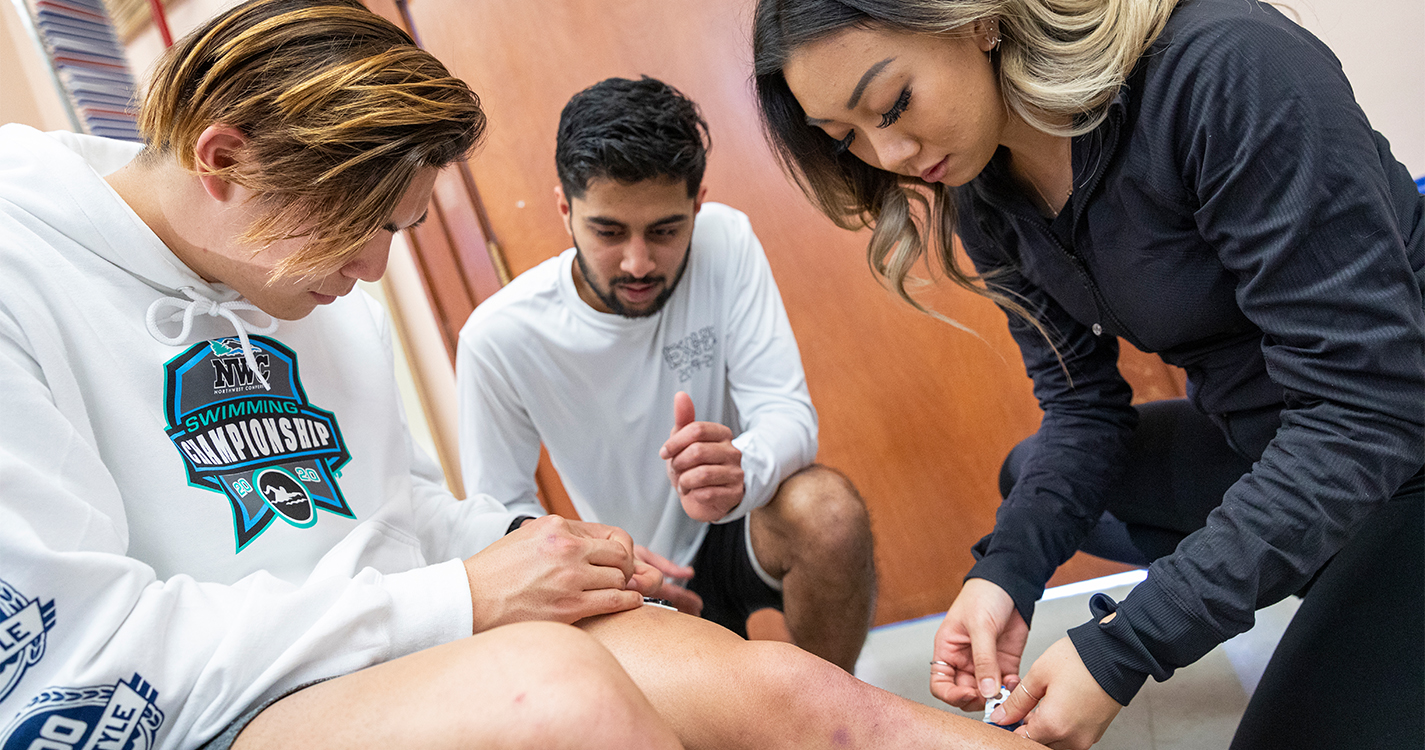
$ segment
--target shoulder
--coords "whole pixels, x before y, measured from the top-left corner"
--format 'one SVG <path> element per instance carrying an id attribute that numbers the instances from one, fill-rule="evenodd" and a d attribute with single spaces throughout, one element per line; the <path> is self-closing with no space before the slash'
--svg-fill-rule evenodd
<path id="1" fill-rule="evenodd" d="M 719 202 L 704 202 L 693 230 L 693 245 L 712 252 L 700 252 L 706 260 L 718 260 L 732 264 L 741 264 L 750 258 L 761 257 L 762 248 L 752 227 L 752 223 L 743 212 Z"/>
<path id="2" fill-rule="evenodd" d="M 561 253 L 527 270 L 478 305 L 462 328 L 459 337 L 462 346 L 511 341 L 538 331 L 545 327 L 544 323 L 559 314 L 564 305 L 559 286 L 565 253 Z"/>
<path id="3" fill-rule="evenodd" d="M 1344 132 L 1368 134 L 1369 126 L 1338 61 L 1326 45 L 1271 6 L 1246 0 L 1187 0 L 1174 14 L 1164 32 L 1144 56 L 1127 85 L 1131 129 L 1146 139 L 1170 145 L 1185 170 L 1206 160 L 1226 164 L 1241 158 L 1241 154 L 1271 145 L 1283 148 L 1294 142 L 1310 145 L 1330 133 L 1333 138 Z"/>
<path id="4" fill-rule="evenodd" d="M 1208 89 L 1239 99 L 1254 96 L 1268 96 L 1277 91 L 1319 82 L 1322 76 L 1345 81 L 1339 61 L 1325 44 L 1271 5 L 1250 0 L 1185 0 L 1174 12 L 1163 31 L 1142 59 L 1141 65 L 1149 80 L 1171 78 L 1173 84 L 1157 84 L 1200 90 Z"/>

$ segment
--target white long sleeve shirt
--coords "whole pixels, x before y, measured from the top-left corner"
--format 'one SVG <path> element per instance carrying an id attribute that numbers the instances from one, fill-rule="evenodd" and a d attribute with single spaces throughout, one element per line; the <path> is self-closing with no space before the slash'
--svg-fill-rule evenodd
<path id="1" fill-rule="evenodd" d="M 207 283 L 179 260 L 101 178 L 135 156 L 135 145 L 6 125 L 0 133 L 0 748 L 27 747 L 37 738 L 81 747 L 101 738 L 124 747 L 192 748 L 252 704 L 309 680 L 342 674 L 467 635 L 472 631 L 469 586 L 460 560 L 500 537 L 514 516 L 488 497 L 458 502 L 442 486 L 439 469 L 411 443 L 393 378 L 387 319 L 379 305 L 359 292 L 264 334 L 267 316 L 242 308 L 235 291 Z M 245 320 L 251 348 L 270 390 L 246 366 L 248 352 L 231 320 L 197 314 L 186 337 L 169 317 L 192 297 L 224 303 Z"/>
<path id="2" fill-rule="evenodd" d="M 534 475 L 542 440 L 581 518 L 626 528 L 636 542 L 682 565 L 691 561 L 708 528 L 686 515 L 658 454 L 673 425 L 673 396 L 680 390 L 692 396 L 698 420 L 720 422 L 732 428 L 745 476 L 745 499 L 721 521 L 732 521 L 769 502 L 783 480 L 815 459 L 818 421 L 807 390 L 798 348 L 765 256 L 745 214 L 723 205 L 706 202 L 696 218 L 688 267 L 664 308 L 652 317 L 630 318 L 596 311 L 579 297 L 572 278 L 573 248 L 525 272 L 479 306 L 461 331 L 457 356 L 461 458 L 467 491 L 496 497 L 517 513 L 541 515 Z"/>

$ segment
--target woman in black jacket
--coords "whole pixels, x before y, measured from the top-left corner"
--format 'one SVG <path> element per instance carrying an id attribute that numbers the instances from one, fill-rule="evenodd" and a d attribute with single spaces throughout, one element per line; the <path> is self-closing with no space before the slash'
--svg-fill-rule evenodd
<path id="1" fill-rule="evenodd" d="M 1422 741 L 1422 568 L 1422 466 L 1425 456 L 1425 200 L 1356 104 L 1339 64 L 1324 45 L 1266 4 L 1226 0 L 760 0 L 754 33 L 756 84 L 767 132 L 784 165 L 823 212 L 845 228 L 872 226 L 870 264 L 907 302 L 906 279 L 913 264 L 929 253 L 947 277 L 1004 307 L 1045 415 L 1040 429 L 1006 459 L 995 530 L 974 547 L 977 561 L 936 637 L 931 692 L 960 708 L 976 709 L 1003 684 L 1016 689 L 1000 717 L 1040 743 L 1071 749 L 1091 746 L 1149 675 L 1161 680 L 1252 625 L 1254 610 L 1311 588 L 1245 715 L 1234 746 L 1419 747 Z M 1149 578 L 1121 603 L 1095 596 L 1092 619 L 1052 646 L 1021 681 L 1018 672 L 1033 606 L 1053 570 L 1079 549 L 1150 567 Z M 1188 400 L 1134 406 L 1117 365 L 1119 336 L 1188 372 Z M 1364 723 L 1340 708 L 1368 695 L 1374 710 Z M 976 272 L 956 266 L 951 236 L 958 236 Z"/>

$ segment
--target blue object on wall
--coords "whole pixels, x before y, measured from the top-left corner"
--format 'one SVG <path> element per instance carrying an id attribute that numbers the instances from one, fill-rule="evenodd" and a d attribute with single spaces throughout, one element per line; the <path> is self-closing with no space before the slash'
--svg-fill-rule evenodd
<path id="1" fill-rule="evenodd" d="M 1415 182 L 1420 193 L 1425 194 L 1425 175 L 1416 178 Z"/>

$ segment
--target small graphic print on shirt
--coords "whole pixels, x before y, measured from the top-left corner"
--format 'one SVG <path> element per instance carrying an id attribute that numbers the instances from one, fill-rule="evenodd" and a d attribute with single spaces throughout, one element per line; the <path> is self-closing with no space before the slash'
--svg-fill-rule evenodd
<path id="1" fill-rule="evenodd" d="M 43 604 L 39 599 L 28 599 L 4 580 L 0 580 L 0 701 L 4 700 L 15 688 L 28 669 L 40 661 L 45 654 L 47 634 L 55 625 L 55 606 L 53 600 Z"/>
<path id="2" fill-rule="evenodd" d="M 689 335 L 677 343 L 665 346 L 662 353 L 665 362 L 670 369 L 678 373 L 679 382 L 686 382 L 699 370 L 713 367 L 715 360 L 715 352 L 717 344 L 717 339 L 713 326 L 707 326 Z"/>
<path id="3" fill-rule="evenodd" d="M 224 494 L 230 502 L 234 522 L 236 552 L 241 552 L 278 518 L 300 529 L 316 524 L 318 508 L 348 518 L 355 518 L 335 478 L 350 457 L 334 415 L 310 404 L 300 382 L 296 354 L 277 341 L 261 336 L 250 337 L 257 363 L 271 390 L 263 387 L 249 365 L 237 338 L 217 339 L 197 344 L 166 364 L 165 411 L 168 421 L 167 433 L 184 459 L 190 485 Z"/>
<path id="4" fill-rule="evenodd" d="M 155 737 L 165 718 L 156 705 L 158 692 L 136 673 L 127 682 L 84 688 L 50 688 L 37 695 L 15 718 L 0 737 L 0 750 L 91 750 L 148 750 L 155 746 Z"/>

